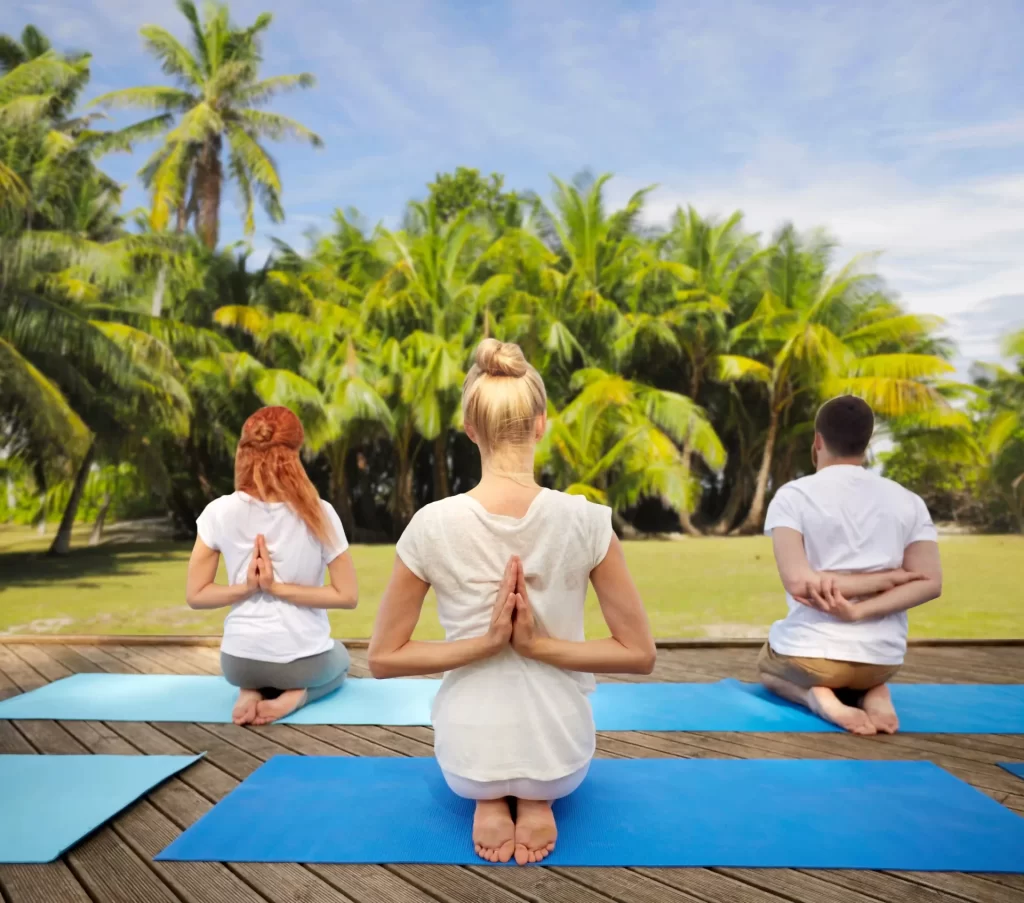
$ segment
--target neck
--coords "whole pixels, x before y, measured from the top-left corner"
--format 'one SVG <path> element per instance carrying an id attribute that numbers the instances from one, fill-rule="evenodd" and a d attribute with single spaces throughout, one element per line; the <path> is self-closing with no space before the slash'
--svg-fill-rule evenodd
<path id="1" fill-rule="evenodd" d="M 531 488 L 538 486 L 534 477 L 534 447 L 511 448 L 481 455 L 482 474 L 479 486 L 485 488 L 492 486 L 506 485 L 510 482 Z"/>
<path id="2" fill-rule="evenodd" d="M 820 471 L 830 466 L 845 465 L 852 466 L 863 467 L 865 463 L 865 456 L 842 457 L 820 454 L 818 455 L 817 470 Z"/>

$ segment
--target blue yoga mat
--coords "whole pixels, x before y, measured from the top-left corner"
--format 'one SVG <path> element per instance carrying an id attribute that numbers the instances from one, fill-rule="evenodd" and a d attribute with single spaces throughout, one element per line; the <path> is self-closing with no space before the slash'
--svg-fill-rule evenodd
<path id="1" fill-rule="evenodd" d="M 598 730 L 801 732 L 835 732 L 840 730 L 799 707 L 785 702 L 758 685 L 729 680 L 714 683 L 681 683 L 601 684 L 591 698 Z M 237 691 L 218 676 L 79 674 L 0 702 L 0 719 L 33 719 L 228 723 Z M 1024 733 L 1024 685 L 928 685 L 896 684 L 891 688 L 904 733 Z M 284 724 L 326 724 L 429 725 L 431 705 L 440 681 L 413 679 L 378 680 L 352 678 L 337 691 L 283 719 Z"/>
<path id="2" fill-rule="evenodd" d="M 934 765 L 926 762 L 648 759 L 644 760 L 595 760 L 580 790 L 555 804 L 560 840 L 545 865 L 845 868 L 931 871 L 1024 872 L 1024 819 Z M 156 857 L 160 860 L 259 862 L 480 864 L 471 841 L 473 804 L 450 793 L 433 758 L 280 757 L 270 760 Z"/>
<path id="3" fill-rule="evenodd" d="M 1001 767 L 1018 777 L 1024 780 L 1024 763 L 998 763 Z"/>
<path id="4" fill-rule="evenodd" d="M 36 755 L 1 755 L 0 765 L 0 863 L 43 863 L 52 861 L 77 842 L 161 782 L 196 761 L 200 756 Z"/>

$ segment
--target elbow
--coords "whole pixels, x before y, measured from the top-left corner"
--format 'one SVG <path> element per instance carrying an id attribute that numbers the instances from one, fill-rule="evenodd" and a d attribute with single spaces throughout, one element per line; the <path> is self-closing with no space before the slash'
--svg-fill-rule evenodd
<path id="1" fill-rule="evenodd" d="M 200 610 L 202 607 L 196 595 L 191 593 L 186 593 L 186 603 L 191 610 Z"/>
<path id="2" fill-rule="evenodd" d="M 636 673 L 646 675 L 650 675 L 655 668 L 657 656 L 657 649 L 652 639 L 649 645 L 642 648 L 639 653 L 637 661 Z"/>
<path id="3" fill-rule="evenodd" d="M 372 677 L 378 679 L 385 679 L 395 676 L 387 661 L 387 657 L 371 645 L 368 652 L 368 667 Z"/>
<path id="4" fill-rule="evenodd" d="M 942 593 L 942 578 L 940 577 L 929 580 L 928 595 L 927 601 L 932 601 L 939 598 Z"/>
<path id="5" fill-rule="evenodd" d="M 338 594 L 337 601 L 333 607 L 337 609 L 347 610 L 351 610 L 356 608 L 358 604 L 358 594 L 354 593 L 345 593 L 343 592 Z"/>
<path id="6" fill-rule="evenodd" d="M 808 587 L 812 573 L 808 573 L 780 575 L 784 589 L 790 595 L 794 597 L 806 597 L 808 594 Z"/>

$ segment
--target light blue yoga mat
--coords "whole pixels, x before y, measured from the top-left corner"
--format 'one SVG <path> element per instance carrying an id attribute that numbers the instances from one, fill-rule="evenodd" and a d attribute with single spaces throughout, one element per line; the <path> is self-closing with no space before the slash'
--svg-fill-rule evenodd
<path id="1" fill-rule="evenodd" d="M 158 784 L 198 760 L 202 756 L 35 755 L 1 755 L 0 760 L 0 863 L 43 863 L 52 861 L 77 842 Z"/>
<path id="2" fill-rule="evenodd" d="M 1024 763 L 998 763 L 1002 768 L 1022 779 L 1024 779 Z"/>
<path id="3" fill-rule="evenodd" d="M 929 762 L 886 761 L 597 759 L 579 790 L 554 806 L 560 836 L 546 866 L 620 866 L 848 868 L 927 871 L 1024 872 L 1024 819 Z M 433 758 L 281 757 L 271 759 L 155 858 L 162 860 L 253 862 L 484 864 L 474 854 L 471 831 L 474 803 L 455 797 L 448 789 Z"/>
<path id="4" fill-rule="evenodd" d="M 786 702 L 757 685 L 728 680 L 715 683 L 602 683 L 591 697 L 598 730 L 801 732 L 834 732 L 839 730 L 806 710 Z M 0 703 L 0 719 L 35 719 L 228 723 L 237 690 L 219 676 L 127 675 L 101 673 L 74 675 Z M 947 685 L 897 684 L 891 688 L 904 733 L 1024 733 L 1024 685 Z M 430 709 L 440 681 L 403 678 L 385 681 L 351 678 L 337 691 L 283 719 L 283 723 L 414 726 L 431 724 Z"/>

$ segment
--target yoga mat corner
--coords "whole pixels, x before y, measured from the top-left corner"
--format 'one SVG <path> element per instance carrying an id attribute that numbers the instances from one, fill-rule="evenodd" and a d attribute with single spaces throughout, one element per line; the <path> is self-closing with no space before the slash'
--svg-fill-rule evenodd
<path id="1" fill-rule="evenodd" d="M 1017 762 L 1013 763 L 1007 762 L 997 763 L 1000 767 L 1021 779 L 1024 780 L 1024 762 Z"/>
<path id="2" fill-rule="evenodd" d="M 203 753 L 191 756 L 55 755 L 0 755 L 0 864 L 20 864 L 52 862 L 86 836 L 158 785 L 203 757 Z"/>

